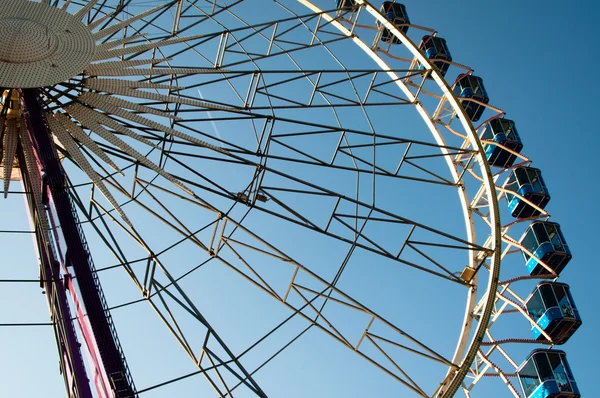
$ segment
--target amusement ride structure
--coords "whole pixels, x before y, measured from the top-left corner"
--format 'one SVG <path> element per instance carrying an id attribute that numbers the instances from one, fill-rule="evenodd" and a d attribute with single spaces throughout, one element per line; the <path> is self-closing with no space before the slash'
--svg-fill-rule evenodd
<path id="1" fill-rule="evenodd" d="M 1 168 L 5 197 L 24 193 L 39 266 L 39 281 L 48 304 L 64 384 L 69 397 L 198 396 L 239 397 L 306 396 L 326 369 L 336 368 L 345 385 L 365 386 L 377 396 L 486 396 L 486 381 L 495 380 L 494 396 L 537 397 L 580 397 L 564 352 L 553 347 L 567 341 L 582 323 L 568 286 L 555 280 L 572 257 L 559 224 L 548 218 L 549 193 L 540 170 L 532 166 L 516 126 L 485 91 L 484 78 L 451 56 L 452 41 L 410 19 L 410 6 L 394 2 L 372 3 L 362 0 L 149 0 L 3 0 L 0 10 Z M 159 391 L 192 381 L 179 393 Z M 322 396 L 352 396 L 334 388 Z"/>

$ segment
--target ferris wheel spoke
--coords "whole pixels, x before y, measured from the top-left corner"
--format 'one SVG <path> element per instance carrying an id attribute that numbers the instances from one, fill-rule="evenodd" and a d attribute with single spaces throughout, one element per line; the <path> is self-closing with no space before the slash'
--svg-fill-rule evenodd
<path id="1" fill-rule="evenodd" d="M 160 41 L 155 41 L 144 44 L 128 46 L 116 49 L 111 49 L 120 43 L 116 42 L 110 42 L 110 48 L 107 44 L 106 50 L 100 50 L 95 53 L 93 61 L 102 61 L 122 57 L 129 54 L 137 54 L 179 43 L 187 43 L 204 37 L 204 35 L 199 35 L 195 36 L 171 38 Z M 170 56 L 162 58 L 171 58 Z M 131 60 L 127 60 L 123 62 L 128 62 Z M 108 71 L 104 72 L 108 74 Z"/>
<path id="2" fill-rule="evenodd" d="M 167 207 L 149 189 L 149 187 L 156 188 L 155 190 L 166 192 L 172 195 L 176 195 L 176 193 L 157 186 L 150 182 L 140 179 L 137 182 L 138 189 L 130 195 L 128 200 L 123 204 L 129 207 L 134 205 L 146 211 L 153 217 L 176 232 L 181 237 L 181 241 L 187 240 L 195 244 L 203 250 L 208 251 L 206 244 L 194 236 L 212 225 L 215 221 L 210 221 L 204 226 L 198 227 L 193 231 Z M 92 190 L 91 199 L 98 212 L 98 218 L 103 219 L 103 215 L 110 215 L 110 211 L 102 207 Z M 134 239 L 150 252 L 151 251 L 147 244 L 142 244 L 143 240 L 137 231 L 131 226 Z M 194 206 L 198 206 L 215 213 L 211 208 L 194 200 Z M 91 216 L 91 212 L 86 212 L 87 218 L 91 223 L 95 222 L 96 217 Z M 155 254 L 159 254 L 168 248 L 157 251 Z M 140 200 L 140 195 L 150 199 Z M 113 216 L 111 220 L 118 223 Z"/>
<path id="3" fill-rule="evenodd" d="M 406 148 L 395 164 L 378 166 L 363 155 L 353 154 L 344 150 L 342 146 L 324 155 L 332 155 L 333 160 L 326 158 L 321 153 L 320 158 L 308 152 L 274 138 L 270 139 L 271 152 L 267 155 L 262 155 L 258 157 L 248 149 L 240 147 L 227 149 L 215 149 L 230 156 L 224 158 L 214 157 L 194 153 L 190 150 L 185 152 L 178 149 L 170 149 L 166 151 L 172 158 L 177 156 L 201 159 L 209 159 L 219 162 L 229 162 L 249 165 L 258 165 L 263 163 L 261 156 L 279 163 L 285 162 L 290 165 L 295 164 L 310 166 L 354 174 L 388 177 L 394 179 L 399 179 L 431 184 L 445 185 L 454 187 L 458 184 L 450 181 L 446 177 L 438 174 L 425 167 L 427 160 L 434 160 L 442 156 L 448 156 L 452 157 L 457 153 L 451 152 L 447 155 L 431 154 L 419 154 L 411 155 L 411 150 L 417 153 L 419 146 L 414 141 L 400 140 L 393 142 L 371 145 L 360 145 L 366 149 L 388 144 Z M 308 132 L 298 134 L 307 136 L 328 134 L 337 135 L 342 135 L 344 131 L 333 131 L 329 132 Z M 347 166 L 341 158 L 345 156 L 355 164 Z M 213 145 L 202 142 L 203 146 L 214 148 Z M 272 167 L 264 166 L 266 172 L 272 171 Z M 187 145 L 187 143 L 181 141 L 177 142 L 172 143 Z M 229 144 L 229 141 L 221 140 L 221 144 Z M 194 139 L 186 137 L 188 142 Z"/>
<path id="4" fill-rule="evenodd" d="M 92 34 L 95 41 L 98 41 L 114 34 L 133 24 L 135 22 L 142 19 L 154 14 L 158 14 L 160 15 L 159 11 L 163 12 L 167 10 L 173 6 L 176 2 L 172 1 L 164 4 L 161 4 L 153 8 L 147 10 L 139 14 L 133 15 L 128 18 L 110 25 Z M 83 10 L 91 4 L 89 2 L 85 7 L 81 9 L 78 13 Z M 74 16 L 78 16 L 77 12 Z"/>
<path id="5" fill-rule="evenodd" d="M 123 45 L 137 43 L 144 40 L 146 36 L 142 33 L 136 33 L 128 36 L 121 37 L 123 38 L 103 42 L 97 45 L 97 51 L 108 51 L 112 50 L 116 47 L 123 46 Z M 98 62 L 87 66 L 92 70 L 97 67 L 100 68 L 105 65 L 112 65 L 113 62 L 116 64 L 135 66 L 136 65 L 135 60 L 121 60 L 117 61 L 108 61 Z"/>
<path id="6" fill-rule="evenodd" d="M 131 268 L 132 263 L 123 259 L 121 266 L 125 266 L 145 297 L 184 349 L 200 369 L 200 373 L 204 374 L 215 388 L 226 395 L 230 393 L 242 384 L 259 396 L 266 396 L 255 383 L 252 378 L 243 368 L 241 364 L 229 351 L 184 292 L 178 285 L 178 281 L 172 278 L 169 273 L 162 265 L 160 261 L 161 253 L 150 253 L 147 267 L 158 268 L 167 276 L 169 282 L 165 285 L 161 284 L 156 277 L 153 269 L 149 280 L 147 274 L 143 285 L 139 282 Z M 204 328 L 204 342 L 199 351 L 195 350 L 183 331 L 182 327 L 179 323 L 173 307 L 174 305 L 181 308 L 199 322 Z M 220 372 L 228 372 L 236 378 L 239 382 L 235 387 L 228 386 Z M 223 359 L 221 354 L 216 353 L 225 350 L 230 359 Z M 115 246 L 120 253 L 119 244 L 115 242 L 111 235 L 113 243 L 109 246 Z M 112 228 L 105 228 L 109 233 Z M 210 376 L 211 371 L 217 376 Z M 144 243 L 142 247 L 149 248 Z M 221 384 L 224 390 L 217 386 Z M 218 346 L 216 352 L 214 345 Z M 140 238 L 135 238 L 141 243 Z"/>
<path id="7" fill-rule="evenodd" d="M 269 155 L 270 159 L 300 163 L 362 173 L 435 184 L 457 186 L 458 184 L 431 170 L 427 165 L 426 160 L 434 160 L 447 156 L 451 158 L 458 155 L 472 153 L 463 149 L 444 146 L 438 147 L 429 143 L 421 143 L 417 141 L 395 137 L 386 137 L 378 135 L 368 137 L 375 142 L 364 144 L 354 144 L 338 145 L 330 152 L 318 157 L 305 150 L 301 150 L 302 142 L 298 137 L 307 141 L 313 138 L 318 138 L 329 135 L 343 137 L 344 140 L 362 136 L 362 132 L 356 135 L 345 129 L 330 129 L 326 131 L 311 131 L 280 135 L 273 134 L 270 140 L 271 146 Z M 386 165 L 378 164 L 375 159 L 378 149 L 383 147 L 399 149 L 395 163 L 390 163 L 388 158 Z M 279 139 L 279 137 L 292 138 L 289 143 Z M 440 147 L 449 151 L 444 154 L 439 153 Z M 348 165 L 343 159 L 347 159 L 352 162 L 352 166 Z M 318 152 L 324 152 L 322 148 Z"/>
<path id="8" fill-rule="evenodd" d="M 95 172 L 85 156 L 80 152 L 75 142 L 69 133 L 62 128 L 59 121 L 53 118 L 48 118 L 49 125 L 57 137 L 60 142 L 66 149 L 74 160 L 86 173 L 90 178 L 94 184 L 100 191 L 125 222 L 127 224 L 131 226 L 131 223 L 128 218 L 104 184 L 99 175 Z"/>
<path id="9" fill-rule="evenodd" d="M 317 14 L 310 14 L 302 17 L 283 17 L 275 21 L 251 25 L 242 20 L 238 21 L 246 26 L 235 29 L 227 29 L 227 34 L 222 41 L 216 66 L 229 68 L 250 63 L 255 64 L 269 58 L 280 56 L 286 56 L 292 53 L 343 41 L 349 38 L 336 34 L 330 34 L 328 39 L 314 40 L 317 30 L 330 24 Z M 267 42 L 268 46 L 257 52 L 255 45 L 252 52 L 248 52 L 244 47 L 245 42 L 259 38 Z M 312 22 L 317 22 L 314 32 L 307 33 L 307 25 Z M 225 58 L 229 53 L 231 60 L 226 63 Z M 229 37 L 232 37 L 232 44 L 228 43 Z M 240 54 L 247 56 L 240 59 Z M 216 23 L 222 26 L 219 22 Z"/>
<path id="10" fill-rule="evenodd" d="M 131 27 L 134 31 L 133 37 L 141 38 L 141 32 L 149 27 L 163 35 L 168 35 L 170 32 L 154 21 L 169 10 L 173 8 L 173 3 L 156 7 L 153 12 L 149 13 L 143 17 L 128 12 L 128 7 L 132 4 L 132 0 L 125 0 L 114 6 L 110 5 L 105 1 L 100 5 L 92 8 L 84 15 L 89 30 L 100 36 L 97 47 L 101 48 L 104 43 L 108 43 L 114 36 L 121 32 L 126 32 L 126 29 Z M 63 9 L 69 8 L 69 4 L 64 4 Z M 117 25 L 121 25 L 120 29 L 113 29 Z M 83 8 L 90 4 L 84 3 Z M 139 20 L 140 24 L 133 24 Z M 121 20 L 118 15 L 122 16 Z M 145 18 L 150 16 L 152 18 Z"/>
<path id="11" fill-rule="evenodd" d="M 394 213 L 386 212 L 373 206 L 353 200 L 320 187 L 304 185 L 305 189 L 283 189 L 264 185 L 260 190 L 266 198 L 254 202 L 253 208 L 297 224 L 303 227 L 348 243 L 352 243 L 361 248 L 440 277 L 462 284 L 466 283 L 456 275 L 465 265 L 461 264 L 452 271 L 434 259 L 434 255 L 427 252 L 439 248 L 486 253 L 490 250 L 402 217 Z M 293 208 L 286 204 L 290 202 L 289 195 L 286 199 L 280 198 L 280 193 L 301 195 L 305 197 L 326 197 L 331 204 L 329 212 L 319 212 L 320 220 L 314 218 L 314 210 L 311 216 L 303 216 L 303 210 Z M 404 242 L 399 242 L 394 252 L 380 245 L 376 239 L 372 239 L 364 229 L 368 223 L 372 229 L 378 226 L 395 225 L 402 228 L 406 237 Z M 222 196 L 232 199 L 245 201 L 250 199 L 242 199 L 233 193 L 221 193 Z M 358 214 L 352 214 L 341 210 L 345 208 L 354 208 L 358 206 Z M 266 206 L 259 203 L 265 199 L 274 202 L 275 206 Z M 404 258 L 414 258 L 415 254 L 422 262 L 410 261 Z M 365 216 L 360 213 L 369 214 Z"/>
<path id="12" fill-rule="evenodd" d="M 195 186 L 235 201 L 253 201 L 253 208 L 295 223 L 304 227 L 346 242 L 352 242 L 362 248 L 410 266 L 459 283 L 465 283 L 454 274 L 462 269 L 463 264 L 452 272 L 426 252 L 431 249 L 443 247 L 455 250 L 465 250 L 487 252 L 484 248 L 410 220 L 393 213 L 383 211 L 375 206 L 352 199 L 316 185 L 289 179 L 298 183 L 298 188 L 280 188 L 276 186 L 262 185 L 261 191 L 264 198 L 259 200 L 249 198 L 241 199 L 240 195 L 220 187 L 217 191 L 195 183 Z M 373 228 L 392 224 L 404 228 L 406 240 L 394 248 L 394 252 L 385 248 L 369 237 L 369 233 L 363 231 L 367 223 Z M 304 210 L 290 207 L 290 196 L 300 195 L 304 197 L 324 197 L 330 203 L 329 210 L 318 212 L 318 219 L 313 211 L 303 216 Z M 421 264 L 403 259 L 403 251 L 415 253 L 425 262 Z M 176 181 L 188 181 L 185 177 L 171 174 Z M 416 240 L 411 238 L 416 231 L 424 236 Z M 342 209 L 357 208 L 357 214 L 352 214 Z M 267 206 L 258 202 L 271 200 L 275 204 Z M 202 180 L 207 177 L 198 175 Z M 279 172 L 280 176 L 286 177 L 283 173 Z M 149 208 L 139 202 L 144 207 Z"/>
<path id="13" fill-rule="evenodd" d="M 86 20 L 89 29 L 92 31 L 99 27 L 102 23 L 109 24 L 115 18 L 117 14 L 127 6 L 132 0 L 125 0 L 127 1 L 121 2 L 120 6 L 116 7 L 112 10 L 107 10 L 103 11 L 103 8 L 96 9 L 94 15 L 91 15 L 91 12 L 88 13 Z M 68 8 L 68 3 L 63 6 Z"/>
<path id="14" fill-rule="evenodd" d="M 347 218 L 353 218 L 353 221 L 366 220 L 372 217 L 373 221 L 387 222 L 403 224 L 417 227 L 453 241 L 458 245 L 463 248 L 471 250 L 480 250 L 487 251 L 484 247 L 457 237 L 453 236 L 392 212 L 382 209 L 372 203 L 364 202 L 339 193 L 325 187 L 308 182 L 300 180 L 292 176 L 288 176 L 281 172 L 274 170 L 268 170 L 272 173 L 285 178 L 288 180 L 288 188 L 280 188 L 275 185 L 271 186 L 266 184 L 261 187 L 262 191 L 268 195 L 272 193 L 275 198 L 275 192 L 286 192 L 313 195 L 313 198 L 320 197 L 332 197 L 334 206 L 331 212 L 326 212 L 327 217 L 320 220 L 320 226 L 321 230 L 327 231 L 327 227 L 334 216 L 340 219 Z M 357 208 L 361 210 L 354 214 L 343 209 Z M 285 204 L 285 200 L 278 200 L 278 203 Z M 253 205 L 262 208 L 255 201 Z M 296 183 L 293 185 L 289 185 L 290 182 Z M 363 214 L 369 214 L 367 217 Z"/>
<path id="15" fill-rule="evenodd" d="M 385 352 L 393 364 L 391 347 L 399 348 L 414 354 L 426 357 L 430 360 L 448 365 L 449 361 L 418 339 L 388 322 L 357 301 L 274 247 L 228 217 L 223 222 L 223 230 L 227 229 L 225 224 L 231 225 L 232 234 L 222 233 L 216 252 L 217 258 L 272 296 L 282 302 L 304 318 L 344 345 L 372 361 L 374 354 L 362 345 L 370 339 L 389 344 Z M 269 278 L 267 274 L 257 279 L 257 274 L 261 261 L 257 259 L 253 261 L 249 253 L 258 253 L 275 259 L 282 266 L 288 267 L 289 283 L 278 286 L 265 283 Z M 342 307 L 361 315 L 361 320 L 354 327 L 335 323 L 327 314 L 335 314 Z M 405 381 L 406 373 L 399 367 L 401 376 L 394 376 Z M 398 365 L 377 363 L 389 369 Z M 391 337 L 385 339 L 386 334 Z"/>
<path id="16" fill-rule="evenodd" d="M 148 74 L 180 74 L 179 80 L 181 85 L 177 90 L 181 95 L 191 99 L 197 97 L 197 93 L 191 90 L 201 88 L 207 90 L 220 87 L 226 84 L 234 90 L 241 107 L 248 110 L 259 111 L 269 110 L 269 105 L 275 109 L 298 109 L 309 108 L 414 105 L 413 101 L 400 92 L 394 93 L 382 89 L 395 82 L 379 70 L 359 69 L 345 69 L 299 70 L 259 70 L 253 69 L 247 70 L 223 68 L 214 68 L 194 69 L 188 66 L 162 68 L 158 66 L 151 70 L 117 68 L 101 68 L 99 73 L 118 75 L 134 75 L 139 71 L 139 75 Z M 198 82 L 193 75 L 195 71 L 206 74 L 209 79 Z M 400 74 L 411 71 L 407 69 L 397 69 L 389 72 Z M 162 78 L 155 81 L 161 83 L 169 80 Z M 96 71 L 95 64 L 90 71 Z M 414 73 L 423 73 L 421 70 Z"/>
<path id="17" fill-rule="evenodd" d="M 375 134 L 339 127 L 306 123 L 290 119 L 274 118 L 271 123 L 281 127 L 277 128 L 269 127 L 269 139 L 265 145 L 269 152 L 261 156 L 278 161 L 284 161 L 348 171 L 365 173 L 439 184 L 456 186 L 457 184 L 432 169 L 427 163 L 447 157 L 465 156 L 473 152 L 459 147 L 441 146 L 412 139 Z M 219 144 L 230 148 L 231 154 L 241 155 L 249 162 L 263 162 L 259 159 L 255 160 L 256 156 L 251 147 L 242 148 L 233 141 L 218 137 Z M 374 162 L 377 150 L 398 148 L 397 161 L 384 167 Z M 310 147 L 311 139 L 326 137 L 330 144 L 318 148 L 318 152 Z M 209 137 L 209 135 L 177 121 L 178 126 L 191 132 Z M 192 154 L 190 149 L 190 154 L 177 150 L 172 150 L 179 155 L 192 157 L 199 155 Z M 342 142 L 349 140 L 356 142 L 342 145 Z M 256 120 L 253 118 L 240 118 L 237 120 Z M 439 149 L 445 150 L 444 154 L 439 154 Z M 408 168 L 408 173 L 399 173 Z M 218 116 L 217 120 L 227 120 Z M 292 128 L 299 131 L 288 132 Z M 434 178 L 424 178 L 418 175 Z"/>
<path id="18" fill-rule="evenodd" d="M 172 332 L 176 334 L 179 340 L 193 360 L 215 387 L 217 383 L 211 378 L 208 372 L 212 370 L 217 373 L 218 380 L 229 393 L 242 384 L 259 396 L 266 396 L 250 375 L 241 364 L 238 357 L 234 355 L 219 337 L 191 300 L 187 296 L 178 283 L 162 265 L 159 259 L 154 259 L 155 263 L 167 278 L 168 282 L 165 286 L 153 278 L 151 282 L 155 287 L 149 297 L 151 304 Z M 177 322 L 177 318 L 174 314 L 173 305 L 177 305 L 199 322 L 205 329 L 203 341 L 200 351 L 194 351 L 187 341 L 181 326 Z M 230 373 L 240 382 L 232 388 L 228 387 L 223 378 L 218 374 L 224 370 Z M 153 302 L 152 297 L 158 297 L 162 305 L 162 310 Z M 171 300 L 171 305 L 167 302 L 167 298 Z M 198 331 L 194 329 L 194 335 Z M 223 354 L 217 354 L 220 350 Z M 225 355 L 225 359 L 220 358 Z"/>
<path id="19" fill-rule="evenodd" d="M 205 4 L 210 5 L 210 11 L 208 12 L 195 1 L 187 1 L 185 7 L 178 8 L 175 15 L 176 27 L 178 29 L 174 29 L 173 34 L 181 34 L 188 30 L 198 26 L 206 21 L 214 18 L 222 14 L 229 13 L 231 9 L 245 1 L 243 0 L 234 0 L 230 2 L 204 0 Z M 181 16 L 185 14 L 187 22 L 193 21 L 182 27 L 180 25 L 183 20 Z M 192 13 L 194 11 L 197 13 Z"/>
<path id="20" fill-rule="evenodd" d="M 213 225 L 216 221 L 209 219 L 204 225 L 192 224 L 194 229 L 186 224 L 183 219 L 174 214 L 163 202 L 166 199 L 157 197 L 157 194 L 165 193 L 183 202 L 188 202 L 201 209 L 208 210 L 208 214 L 213 214 L 218 218 L 218 211 L 205 202 L 192 199 L 173 190 L 143 179 L 136 176 L 132 190 L 127 192 L 119 183 L 107 180 L 108 185 L 118 188 L 127 199 L 120 205 L 129 209 L 133 206 L 137 206 L 165 226 L 173 230 L 179 238 L 172 244 L 162 249 L 158 247 L 151 248 L 144 240 L 139 232 L 133 226 L 129 231 L 124 228 L 134 241 L 140 244 L 142 248 L 152 255 L 159 255 L 184 242 L 190 242 L 208 253 L 208 241 L 204 241 L 195 236 Z M 109 217 L 110 221 L 119 224 L 118 220 L 111 215 L 111 211 L 104 208 L 96 196 L 93 187 L 90 195 L 92 206 L 98 214 L 94 216 L 90 211 L 80 208 L 88 222 L 95 226 L 101 219 L 104 228 L 112 238 L 112 234 L 105 221 L 105 217 Z M 103 234 L 95 227 L 97 233 Z M 106 242 L 107 238 L 102 239 Z"/>
<path id="21" fill-rule="evenodd" d="M 227 347 L 178 285 L 171 277 L 169 284 L 175 291 L 154 280 L 155 290 L 148 300 L 163 321 L 199 368 L 204 376 L 208 378 L 212 386 L 223 396 L 232 395 L 233 387 L 229 387 L 222 376 L 221 372 L 227 372 L 257 396 L 266 397 L 265 393 L 261 390 L 251 376 L 244 368 L 239 360 Z M 192 348 L 176 318 L 173 311 L 173 305 L 179 306 L 200 323 L 203 327 L 203 343 L 200 350 Z M 168 272 L 157 262 L 160 268 L 168 276 Z M 225 358 L 220 355 L 216 352 L 225 352 Z M 158 297 L 159 305 L 151 297 Z M 222 386 L 227 393 L 223 392 L 217 385 Z M 211 373 L 215 373 L 215 377 L 211 377 Z"/>

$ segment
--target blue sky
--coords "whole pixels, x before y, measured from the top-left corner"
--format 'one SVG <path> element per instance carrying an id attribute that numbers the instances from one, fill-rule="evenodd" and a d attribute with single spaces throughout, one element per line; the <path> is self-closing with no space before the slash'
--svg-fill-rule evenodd
<path id="1" fill-rule="evenodd" d="M 505 110 L 508 118 L 515 120 L 524 144 L 524 151 L 533 161 L 533 166 L 541 169 L 552 196 L 548 209 L 553 221 L 560 222 L 574 258 L 561 275 L 560 281 L 570 285 L 584 322 L 583 326 L 564 347 L 583 396 L 589 396 L 594 391 L 595 367 L 589 365 L 589 359 L 600 354 L 594 339 L 595 327 L 599 326 L 594 244 L 592 238 L 600 219 L 593 209 L 595 193 L 595 173 L 600 170 L 595 151 L 600 142 L 593 119 L 597 110 L 597 93 L 600 89 L 594 70 L 598 62 L 592 30 L 600 6 L 591 1 L 576 1 L 569 6 L 557 1 L 507 1 L 501 4 L 472 1 L 405 1 L 412 23 L 437 29 L 447 41 L 455 61 L 475 68 L 475 74 L 484 78 L 491 104 Z M 2 357 L 12 359 L 0 361 L 0 383 L 8 389 L 6 396 L 61 396 L 63 386 L 58 371 L 58 360 L 54 355 L 54 341 L 49 327 L 31 328 L 0 328 L 0 338 L 4 341 Z M 13 322 L 47 322 L 45 303 L 37 284 L 0 285 L 1 316 Z M 294 349 L 289 355 L 297 360 L 297 367 L 278 364 L 280 379 L 309 367 L 313 368 L 308 380 L 299 380 L 287 386 L 300 394 L 316 395 L 328 391 L 322 387 L 338 379 L 358 377 L 348 369 L 335 373 L 324 363 L 314 362 L 310 353 Z M 6 254 L 5 264 L 30 263 L 29 267 L 3 267 L 3 278 L 36 278 L 35 258 L 27 249 L 31 237 L 23 234 L 12 241 L 5 240 L 0 247 Z M 223 297 L 224 305 L 233 311 L 240 298 L 247 299 L 246 306 L 269 306 L 259 298 L 247 298 L 241 290 L 236 294 Z M 171 343 L 156 348 L 155 362 L 159 363 L 165 357 L 181 357 Z M 329 356 L 344 358 L 337 346 L 330 346 L 323 340 L 313 336 L 315 345 Z M 118 323 L 139 316 L 140 321 L 150 315 L 144 310 L 134 311 L 125 310 L 114 315 Z M 180 369 L 157 369 L 139 377 L 163 381 Z M 369 390 L 360 390 L 361 384 L 349 384 L 345 395 L 329 391 L 329 396 L 367 396 Z M 25 215 L 13 211 L 7 224 L 27 228 Z M 220 273 L 208 275 L 205 288 L 218 291 L 227 287 L 218 285 Z M 188 393 L 197 387 L 187 380 L 177 389 L 146 396 L 159 396 L 176 391 Z M 225 329 L 223 333 L 235 338 L 238 328 L 232 332 L 212 309 L 206 311 Z M 153 340 L 162 343 L 170 337 L 151 323 Z M 439 292 L 420 303 L 426 308 L 447 298 Z M 133 346 L 139 335 L 125 327 L 121 338 Z M 392 382 L 381 382 L 377 396 L 391 396 Z M 238 316 L 238 321 L 247 323 L 248 334 L 255 332 L 250 318 L 242 311 Z M 12 209 L 22 205 L 20 196 L 4 201 Z M 350 279 L 371 277 L 355 268 Z M 270 379 L 273 388 L 287 388 L 278 380 Z M 393 291 L 394 285 L 381 284 L 381 292 Z M 30 309 L 22 311 L 19 303 L 27 302 Z M 507 390 L 498 391 L 498 397 L 509 396 Z M 131 351 L 148 348 L 148 343 L 140 345 Z M 37 375 L 42 373 L 44 382 L 37 382 Z M 130 359 L 139 363 L 148 358 Z M 33 350 L 25 350 L 25 346 L 36 346 Z M 109 276 L 106 280 L 117 281 Z"/>

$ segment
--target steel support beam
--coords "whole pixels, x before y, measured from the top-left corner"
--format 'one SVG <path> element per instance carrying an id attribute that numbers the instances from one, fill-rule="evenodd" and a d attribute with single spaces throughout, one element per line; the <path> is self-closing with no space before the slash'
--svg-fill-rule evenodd
<path id="1" fill-rule="evenodd" d="M 103 299 L 99 282 L 95 274 L 92 261 L 82 231 L 79 226 L 76 213 L 66 188 L 66 180 L 54 146 L 49 134 L 44 114 L 41 108 L 38 89 L 21 89 L 21 97 L 26 118 L 27 130 L 35 151 L 44 173 L 45 188 L 54 206 L 66 248 L 65 261 L 68 270 L 72 272 L 76 280 L 79 293 L 80 302 L 84 309 L 88 320 L 79 321 L 93 361 L 102 374 L 95 377 L 101 376 L 109 397 L 135 397 L 135 390 L 122 352 L 106 304 Z M 98 388 L 99 383 L 95 380 Z"/>
<path id="2" fill-rule="evenodd" d="M 52 247 L 52 243 L 48 241 L 41 227 L 40 218 L 45 216 L 37 213 L 35 201 L 33 194 L 27 195 L 29 218 L 35 230 L 35 241 L 40 269 L 40 285 L 45 291 L 57 344 L 61 366 L 61 371 L 69 397 L 78 398 L 89 398 L 93 397 L 75 330 L 68 302 L 66 289 L 60 274 L 60 264 Z M 26 192 L 32 192 L 31 186 L 32 181 L 25 166 L 26 162 L 21 147 L 17 152 L 17 156 L 22 167 L 20 168 L 22 181 Z"/>

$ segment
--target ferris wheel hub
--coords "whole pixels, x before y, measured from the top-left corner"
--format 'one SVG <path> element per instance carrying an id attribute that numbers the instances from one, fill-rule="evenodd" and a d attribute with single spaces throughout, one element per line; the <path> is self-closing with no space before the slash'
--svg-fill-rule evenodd
<path id="1" fill-rule="evenodd" d="M 0 86 L 7 88 L 33 88 L 50 86 L 67 80 L 83 71 L 92 58 L 95 48 L 95 42 L 89 29 L 77 18 L 65 11 L 45 4 L 21 0 L 4 0 L 0 9 Z"/>
<path id="2" fill-rule="evenodd" d="M 0 61 L 8 63 L 30 63 L 40 61 L 51 56 L 56 50 L 58 41 L 54 32 L 48 30 L 44 25 L 34 21 L 17 18 L 8 18 L 0 20 L 0 55 Z"/>

